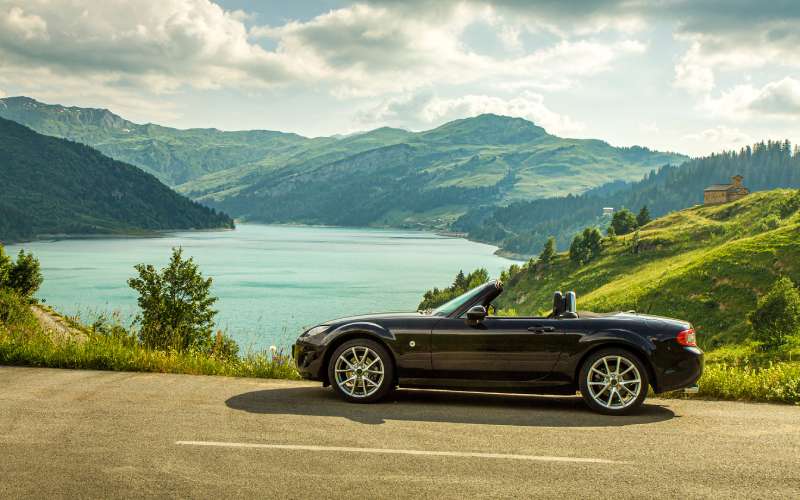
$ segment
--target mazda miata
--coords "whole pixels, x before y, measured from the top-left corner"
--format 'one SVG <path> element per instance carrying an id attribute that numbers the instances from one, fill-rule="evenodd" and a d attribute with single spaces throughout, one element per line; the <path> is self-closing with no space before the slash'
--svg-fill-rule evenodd
<path id="1" fill-rule="evenodd" d="M 370 403 L 379 401 L 397 387 L 542 394 L 580 394 L 590 409 L 607 414 L 626 414 L 641 406 L 651 386 L 656 393 L 694 387 L 703 370 L 703 352 L 697 347 L 695 330 L 685 321 L 628 312 L 598 314 L 577 311 L 575 292 L 555 293 L 552 313 L 545 317 L 507 317 L 490 315 L 492 304 L 503 291 L 500 281 L 490 281 L 467 292 L 432 311 L 367 315 L 333 320 L 304 331 L 292 348 L 298 370 L 304 378 L 330 385 L 340 397 L 350 402 Z"/>

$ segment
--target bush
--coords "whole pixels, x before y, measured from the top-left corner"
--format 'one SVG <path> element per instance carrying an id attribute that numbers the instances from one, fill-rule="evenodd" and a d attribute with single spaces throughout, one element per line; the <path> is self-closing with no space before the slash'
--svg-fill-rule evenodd
<path id="1" fill-rule="evenodd" d="M 31 253 L 27 254 L 20 249 L 16 262 L 11 268 L 8 277 L 8 286 L 24 297 L 30 297 L 37 291 L 43 282 L 43 277 L 40 270 L 40 263 Z"/>
<path id="2" fill-rule="evenodd" d="M 139 337 L 143 345 L 150 348 L 166 350 L 173 349 L 181 352 L 189 350 L 198 350 L 202 352 L 209 352 L 213 349 L 212 332 L 214 325 L 213 320 L 217 312 L 211 307 L 218 299 L 210 295 L 211 278 L 204 278 L 191 258 L 185 260 L 182 256 L 182 249 L 174 248 L 170 262 L 167 267 L 159 272 L 151 265 L 140 264 L 135 266 L 140 277 L 128 279 L 128 285 L 139 293 L 138 304 L 142 311 L 136 318 L 136 323 L 140 325 Z"/>
<path id="3" fill-rule="evenodd" d="M 800 294 L 788 277 L 784 277 L 777 280 L 769 292 L 759 299 L 755 310 L 747 316 L 753 328 L 753 335 L 756 340 L 762 342 L 764 346 L 771 349 L 783 347 L 793 335 L 800 333 Z"/>
<path id="4" fill-rule="evenodd" d="M 0 325 L 4 325 L 8 328 L 27 328 L 34 327 L 37 323 L 30 309 L 30 305 L 26 299 L 20 296 L 10 289 L 0 289 Z"/>
<path id="5" fill-rule="evenodd" d="M 10 273 L 12 266 L 11 260 L 5 252 L 4 247 L 0 244 L 0 288 L 7 286 L 8 281 Z"/>

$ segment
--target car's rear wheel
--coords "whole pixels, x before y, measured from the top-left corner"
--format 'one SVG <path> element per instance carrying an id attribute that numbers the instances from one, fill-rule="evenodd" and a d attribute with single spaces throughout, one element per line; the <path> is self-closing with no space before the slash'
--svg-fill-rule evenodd
<path id="1" fill-rule="evenodd" d="M 647 369 L 638 357 L 629 351 L 619 348 L 608 348 L 593 353 L 585 360 L 580 371 L 579 387 L 584 400 L 591 409 L 601 413 L 612 415 L 621 415 L 629 413 L 640 407 L 646 397 L 649 385 Z"/>
<path id="2" fill-rule="evenodd" d="M 378 401 L 388 395 L 394 387 L 394 366 L 391 356 L 384 346 L 377 342 L 366 338 L 358 338 L 346 342 L 336 348 L 330 358 L 328 369 L 329 380 L 335 392 L 346 401 L 361 403 L 372 403 Z"/>

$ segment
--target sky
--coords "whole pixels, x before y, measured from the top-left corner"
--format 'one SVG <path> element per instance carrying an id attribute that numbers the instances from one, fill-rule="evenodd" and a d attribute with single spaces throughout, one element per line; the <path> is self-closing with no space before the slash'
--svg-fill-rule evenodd
<path id="1" fill-rule="evenodd" d="M 637 145 L 695 155 L 735 148 L 763 139 L 800 139 L 800 1 L 690 0 L 624 0 L 370 1 L 142 0 L 0 0 L 0 96 L 26 95 L 48 103 L 105 108 L 138 123 L 152 122 L 181 128 L 214 127 L 225 130 L 264 129 L 294 132 L 307 136 L 346 134 L 387 126 L 423 131 L 454 119 L 488 112 L 527 118 L 558 136 L 602 139 L 616 146 Z"/>

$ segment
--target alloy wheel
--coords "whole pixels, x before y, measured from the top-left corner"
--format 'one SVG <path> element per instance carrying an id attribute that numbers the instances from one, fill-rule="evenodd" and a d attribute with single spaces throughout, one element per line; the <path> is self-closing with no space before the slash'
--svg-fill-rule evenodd
<path id="1" fill-rule="evenodd" d="M 337 359 L 334 367 L 337 386 L 347 395 L 357 398 L 363 398 L 373 395 L 382 385 L 384 378 L 384 365 L 379 355 L 371 349 L 365 346 L 353 346 L 341 353 Z"/>
<path id="2" fill-rule="evenodd" d="M 621 410 L 628 407 L 636 401 L 642 390 L 642 379 L 639 370 L 632 361 L 623 356 L 615 355 L 607 355 L 594 362 L 587 373 L 587 385 L 591 398 L 600 405 L 611 410 Z"/>

